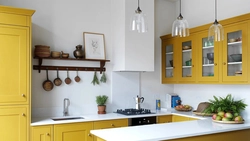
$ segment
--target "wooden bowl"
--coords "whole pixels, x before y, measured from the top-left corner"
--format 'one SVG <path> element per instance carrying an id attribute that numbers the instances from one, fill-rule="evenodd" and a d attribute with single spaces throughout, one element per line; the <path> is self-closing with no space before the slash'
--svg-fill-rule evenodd
<path id="1" fill-rule="evenodd" d="M 68 58 L 69 57 L 69 53 L 63 53 L 62 56 L 62 58 Z"/>
<path id="2" fill-rule="evenodd" d="M 61 52 L 53 51 L 51 53 L 51 57 L 56 58 L 60 58 Z"/>
<path id="3" fill-rule="evenodd" d="M 35 45 L 34 56 L 37 57 L 50 57 L 50 46 L 42 45 Z"/>

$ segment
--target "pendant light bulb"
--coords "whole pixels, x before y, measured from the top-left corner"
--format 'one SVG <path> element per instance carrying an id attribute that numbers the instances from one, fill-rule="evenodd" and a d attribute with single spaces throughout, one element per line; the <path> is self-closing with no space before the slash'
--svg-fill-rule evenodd
<path id="1" fill-rule="evenodd" d="M 208 34 L 208 40 L 211 41 L 223 41 L 224 39 L 224 30 L 221 24 L 219 24 L 219 22 L 217 20 L 217 0 L 215 0 L 215 19 L 214 23 L 210 26 Z"/>
<path id="2" fill-rule="evenodd" d="M 133 31 L 137 31 L 139 33 L 144 33 L 148 31 L 147 23 L 146 20 L 146 16 L 145 16 L 140 8 L 139 4 L 139 0 L 138 1 L 138 7 L 135 11 L 135 13 L 131 20 L 130 29 Z"/>
<path id="3" fill-rule="evenodd" d="M 181 13 L 181 0 L 180 1 L 180 13 L 176 20 L 173 22 L 172 29 L 172 37 L 178 36 L 183 37 L 189 36 L 189 26 L 187 20 L 183 19 L 183 17 Z"/>

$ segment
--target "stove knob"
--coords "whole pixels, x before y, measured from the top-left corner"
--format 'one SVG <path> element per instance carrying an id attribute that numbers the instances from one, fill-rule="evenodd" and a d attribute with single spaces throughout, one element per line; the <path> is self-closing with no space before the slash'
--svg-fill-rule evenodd
<path id="1" fill-rule="evenodd" d="M 141 121 L 139 121 L 139 124 L 141 124 Z"/>
<path id="2" fill-rule="evenodd" d="M 149 123 L 150 123 L 150 120 L 146 121 Z"/>

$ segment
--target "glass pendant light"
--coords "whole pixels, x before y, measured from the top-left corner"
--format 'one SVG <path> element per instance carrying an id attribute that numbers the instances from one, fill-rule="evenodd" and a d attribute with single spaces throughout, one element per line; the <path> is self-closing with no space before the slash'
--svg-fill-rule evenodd
<path id="1" fill-rule="evenodd" d="M 180 1 L 180 14 L 177 18 L 173 23 L 172 28 L 172 35 L 173 37 L 177 36 L 184 37 L 189 36 L 189 26 L 187 20 L 183 19 L 183 16 L 181 14 L 181 0 Z"/>
<path id="2" fill-rule="evenodd" d="M 142 12 L 142 11 L 139 6 L 140 2 L 139 4 L 139 0 L 138 1 L 138 7 L 136 11 L 135 10 L 135 14 L 132 18 L 130 27 L 132 31 L 137 31 L 139 33 L 144 33 L 148 31 L 147 26 L 146 17 Z"/>
<path id="3" fill-rule="evenodd" d="M 224 30 L 221 24 L 219 24 L 219 22 L 217 20 L 217 0 L 215 0 L 215 19 L 214 23 L 210 26 L 208 34 L 208 40 L 213 41 L 220 41 L 224 40 Z"/>

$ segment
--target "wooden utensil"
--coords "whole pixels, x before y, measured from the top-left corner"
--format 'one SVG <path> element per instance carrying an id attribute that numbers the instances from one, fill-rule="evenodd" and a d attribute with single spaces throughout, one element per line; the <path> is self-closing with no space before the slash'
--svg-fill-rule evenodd
<path id="1" fill-rule="evenodd" d="M 76 82 L 80 82 L 81 79 L 80 78 L 78 75 L 78 68 L 76 69 L 77 71 L 76 70 L 77 76 L 74 78 Z"/>
<path id="2" fill-rule="evenodd" d="M 71 79 L 69 78 L 68 71 L 68 67 L 67 70 L 67 78 L 65 79 L 65 83 L 68 84 L 72 83 L 71 82 Z"/>
<path id="3" fill-rule="evenodd" d="M 59 78 L 58 67 L 57 69 L 57 78 L 54 79 L 54 83 L 56 86 L 60 86 L 62 84 L 62 80 Z"/>
<path id="4" fill-rule="evenodd" d="M 45 91 L 51 91 L 52 90 L 54 85 L 53 84 L 49 79 L 48 74 L 48 69 L 46 69 L 46 71 L 47 81 L 46 79 L 43 83 L 43 87 Z"/>

